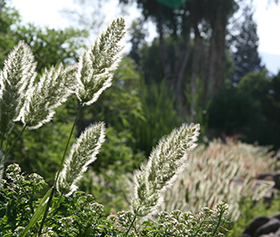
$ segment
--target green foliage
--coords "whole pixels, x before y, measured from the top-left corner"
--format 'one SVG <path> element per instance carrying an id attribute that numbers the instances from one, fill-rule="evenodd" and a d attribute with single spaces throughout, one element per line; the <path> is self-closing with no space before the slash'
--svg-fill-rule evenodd
<path id="1" fill-rule="evenodd" d="M 259 114 L 256 118 L 255 122 L 251 124 L 251 127 L 248 133 L 247 138 L 248 136 L 247 142 L 253 142 L 258 141 L 259 144 L 263 145 L 272 144 L 274 149 L 280 148 L 279 136 L 280 138 L 280 127 L 278 118 L 279 114 L 279 75 L 271 78 L 267 75 L 267 71 L 256 73 L 249 73 L 243 77 L 237 87 L 241 90 L 248 94 L 254 99 L 255 103 L 259 104 L 260 110 Z"/>
<path id="2" fill-rule="evenodd" d="M 218 204 L 215 209 L 204 208 L 198 214 L 193 214 L 189 212 L 185 213 L 180 211 L 166 212 L 159 213 L 156 220 L 139 221 L 127 235 L 125 230 L 129 229 L 133 216 L 132 212 L 120 212 L 114 215 L 107 217 L 103 210 L 104 206 L 98 204 L 92 196 L 81 192 L 77 192 L 70 197 L 55 197 L 54 200 L 52 210 L 49 214 L 42 232 L 42 236 L 143 236 L 186 236 L 195 236 L 200 233 L 206 236 L 217 236 L 227 231 L 223 226 L 227 223 L 227 204 Z M 21 172 L 19 165 L 13 164 L 8 167 L 6 171 L 6 178 L 4 182 L 4 186 L 0 203 L 0 220 L 1 236 L 20 236 L 25 226 L 29 221 L 39 201 L 36 193 L 46 186 L 42 177 L 36 174 L 27 175 Z M 36 236 L 41 219 L 29 232 L 27 236 Z"/>
<path id="3" fill-rule="evenodd" d="M 106 132 L 106 142 L 102 146 L 101 151 L 99 155 L 99 159 L 96 160 L 92 165 L 93 169 L 97 172 L 102 172 L 108 169 L 113 169 L 115 173 L 120 174 L 128 172 L 133 172 L 135 168 L 139 167 L 140 164 L 144 161 L 146 157 L 144 156 L 143 152 L 134 152 L 132 148 L 129 145 L 129 141 L 133 140 L 132 134 L 128 130 L 124 130 L 121 132 L 117 132 L 113 127 L 109 127 Z"/>
<path id="4" fill-rule="evenodd" d="M 264 72 L 251 72 L 246 74 L 239 83 L 238 82 L 237 88 L 250 95 L 259 105 L 268 95 L 269 90 L 271 87 L 271 81 L 268 77 L 267 75 L 267 71 L 262 71 Z"/>
<path id="5" fill-rule="evenodd" d="M 134 226 L 133 230 L 130 234 L 126 235 L 132 237 L 137 236 L 147 236 L 151 237 L 160 236 L 164 237 L 167 236 L 192 236 L 194 237 L 198 235 L 207 236 L 223 236 L 228 230 L 222 226 L 229 222 L 226 220 L 228 213 L 228 208 L 227 204 L 219 203 L 214 209 L 204 208 L 197 214 L 193 214 L 190 212 L 183 212 L 179 210 L 176 210 L 169 213 L 167 212 L 160 212 L 156 221 L 151 220 L 145 221 L 139 226 Z M 109 216 L 109 220 L 113 222 L 117 229 L 121 232 L 125 229 L 129 228 L 130 223 L 131 222 L 127 221 L 134 217 L 131 212 L 126 212 L 120 212 L 115 216 Z"/>
<path id="6" fill-rule="evenodd" d="M 38 72 L 42 73 L 45 68 L 49 68 L 53 65 L 63 62 L 64 63 L 74 63 L 78 61 L 80 50 L 84 48 L 86 44 L 85 40 L 89 35 L 87 31 L 70 28 L 67 28 L 63 30 L 57 30 L 51 29 L 47 27 L 43 28 L 38 27 L 32 24 L 25 26 L 19 26 L 17 30 L 17 35 L 18 39 L 24 40 L 31 48 L 32 52 L 34 53 L 35 59 L 38 62 L 37 67 Z"/>
<path id="7" fill-rule="evenodd" d="M 82 190 L 93 195 L 96 201 L 97 202 L 102 204 L 107 215 L 111 214 L 116 213 L 123 210 L 128 210 L 133 196 L 132 194 L 133 186 L 133 174 L 128 172 L 121 173 L 112 169 L 103 170 L 102 172 L 98 173 L 90 167 L 89 171 L 86 173 L 80 183 L 80 190 Z M 114 167 L 121 169 L 120 164 L 119 166 L 115 165 Z M 100 156 L 97 160 L 103 159 Z"/>
<path id="8" fill-rule="evenodd" d="M 38 27 L 33 24 L 23 25 L 21 23 L 21 17 L 16 9 L 9 7 L 6 0 L 1 0 L 0 7 L 0 49 L 0 67 L 3 67 L 4 60 L 13 47 L 21 40 L 24 40 L 31 48 L 37 62 L 37 72 L 42 73 L 45 68 L 48 68 L 61 62 L 67 63 L 73 63 L 77 61 L 79 56 L 79 51 L 83 48 L 85 48 L 85 40 L 89 35 L 88 31 L 69 28 L 62 30 L 55 30 L 47 27 L 43 28 Z"/>
<path id="9" fill-rule="evenodd" d="M 241 139 L 246 142 L 250 143 L 254 143 L 256 142 L 261 145 L 273 145 L 273 149 L 276 149 L 280 147 L 279 138 L 280 131 L 279 122 L 279 101 L 278 76 L 271 78 L 267 76 L 267 71 L 261 72 L 252 72 L 245 75 L 241 80 L 236 87 L 226 87 L 220 90 L 213 99 L 208 110 L 209 122 L 208 124 L 210 136 L 225 136 L 237 134 L 242 134 Z"/>
<path id="10" fill-rule="evenodd" d="M 238 90 L 237 88 L 229 86 L 229 87 L 222 88 L 212 100 L 208 110 L 209 121 L 208 125 L 209 129 L 214 129 L 216 136 L 225 135 L 223 134 L 230 135 L 238 133 L 246 133 L 251 124 L 255 121 L 259 114 L 260 109 L 255 100 L 247 94 L 241 90 Z"/>
<path id="11" fill-rule="evenodd" d="M 6 179 L 3 179 L 3 186 L 1 191 L 0 214 L 0 226 L 1 232 L 3 236 L 17 236 L 11 234 L 20 226 L 26 226 L 34 213 L 37 205 L 38 205 L 38 194 L 46 184 L 43 178 L 37 174 L 26 175 L 21 172 L 21 168 L 16 164 L 8 166 L 5 173 Z"/>
<path id="12" fill-rule="evenodd" d="M 4 186 L 2 190 L 2 195 L 0 205 L 0 214 L 1 218 L 0 223 L 1 232 L 2 236 L 18 236 L 30 220 L 39 202 L 37 194 L 46 184 L 43 178 L 36 174 L 26 175 L 23 173 L 18 165 L 14 164 L 8 167 L 6 171 L 7 178 L 4 181 Z M 57 207 L 51 212 L 47 220 L 45 229 L 44 229 L 42 234 L 53 236 L 99 236 L 98 233 L 102 233 L 106 228 L 110 229 L 110 224 L 106 221 L 102 205 L 95 203 L 93 198 L 91 195 L 87 195 L 81 192 L 78 192 L 70 198 L 61 197 L 62 200 L 55 198 L 53 205 Z M 28 236 L 35 236 L 38 231 L 39 226 L 37 223 L 30 231 Z"/>
<path id="13" fill-rule="evenodd" d="M 12 27 L 19 23 L 20 21 L 20 17 L 18 11 L 13 8 L 7 6 L 7 5 L 6 1 L 1 0 L 0 5 L 0 68 L 2 68 L 5 60 L 8 54 L 16 44 L 18 42 L 18 38 L 16 36 L 15 32 L 14 32 Z"/>
<path id="14" fill-rule="evenodd" d="M 148 155 L 152 149 L 157 143 L 160 138 L 165 134 L 170 133 L 172 128 L 178 126 L 181 122 L 178 114 L 174 108 L 175 99 L 172 95 L 172 91 L 166 85 L 164 81 L 159 84 L 153 83 L 149 86 L 142 86 L 139 90 L 139 95 L 141 100 L 143 113 L 145 116 L 145 120 L 135 120 L 133 125 L 134 125 L 131 129 L 134 138 L 136 139 L 135 144 L 132 144 L 133 147 L 136 147 L 145 152 L 146 155 Z"/>
<path id="15" fill-rule="evenodd" d="M 251 197 L 246 197 L 240 200 L 239 207 L 240 205 L 241 214 L 237 222 L 228 227 L 232 230 L 228 233 L 228 237 L 239 237 L 245 229 L 248 224 L 255 218 L 262 216 L 269 216 L 275 214 L 275 212 L 279 210 L 280 204 L 280 200 L 278 196 L 277 196 L 272 199 L 271 203 L 265 202 L 264 198 L 262 199 L 258 202 L 253 201 Z"/>

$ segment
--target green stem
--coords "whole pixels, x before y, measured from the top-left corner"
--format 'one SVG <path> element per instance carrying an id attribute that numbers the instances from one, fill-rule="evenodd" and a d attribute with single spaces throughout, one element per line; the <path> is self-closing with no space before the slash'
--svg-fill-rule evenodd
<path id="1" fill-rule="evenodd" d="M 25 124 L 21 131 L 15 139 L 9 149 L 5 154 L 5 159 L 7 157 L 15 143 L 19 138 L 24 131 L 27 126 L 26 124 Z"/>
<path id="2" fill-rule="evenodd" d="M 134 217 L 126 233 L 125 232 L 125 237 L 127 237 L 129 233 L 129 232 L 133 225 L 136 219 L 136 215 L 134 215 Z"/>
<path id="3" fill-rule="evenodd" d="M 46 209 L 44 213 L 44 214 L 40 227 L 38 234 L 38 237 L 40 236 L 45 222 L 48 212 L 49 208 L 51 205 L 53 197 L 55 193 L 55 188 L 53 185 L 52 190 L 52 191 L 47 204 Z"/>
<path id="4" fill-rule="evenodd" d="M 63 167 L 65 160 L 67 151 L 71 138 L 72 135 L 77 122 L 79 116 L 83 106 L 81 103 L 79 106 L 79 110 L 77 114 L 74 122 L 70 133 L 68 139 L 64 152 L 61 162 L 59 170 L 57 173 L 56 178 L 55 176 L 54 186 L 56 186 L 57 179 Z"/>
<path id="5" fill-rule="evenodd" d="M 196 237 L 198 235 L 201 230 L 202 224 L 203 226 L 203 222 L 204 221 L 200 222 L 200 224 L 197 230 L 196 231 L 195 235 L 193 236 Z"/>
<path id="6" fill-rule="evenodd" d="M 219 216 L 219 219 L 215 229 L 211 236 L 212 237 L 215 235 L 218 229 L 218 228 L 220 225 L 223 213 L 223 211 L 222 211 Z"/>
<path id="7" fill-rule="evenodd" d="M 45 209 L 43 220 L 42 220 L 40 228 L 38 233 L 38 237 L 41 235 L 41 232 L 43 228 L 48 212 L 50 205 L 51 207 L 53 196 L 55 193 L 55 189 L 57 181 L 58 178 L 61 171 L 62 170 L 66 155 L 67 151 L 71 138 L 72 135 L 77 122 L 78 118 L 83 106 L 80 103 L 79 108 L 79 109 L 74 122 L 70 133 L 68 139 L 64 152 L 61 162 L 60 167 L 58 171 L 56 176 L 55 177 L 54 183 L 52 187 L 52 191 L 49 199 L 47 204 L 46 211 Z"/>

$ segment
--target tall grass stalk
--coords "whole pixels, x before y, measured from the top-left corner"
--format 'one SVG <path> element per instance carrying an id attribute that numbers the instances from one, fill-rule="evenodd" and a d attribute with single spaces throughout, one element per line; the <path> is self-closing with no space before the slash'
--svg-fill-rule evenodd
<path id="1" fill-rule="evenodd" d="M 54 183 L 52 187 L 51 186 L 52 191 L 48 201 L 40 227 L 38 232 L 38 236 L 40 236 L 46 219 L 49 209 L 49 208 L 52 204 L 52 201 L 56 191 L 55 189 L 57 181 L 57 179 L 63 167 L 65 161 L 66 155 L 71 138 L 78 119 L 83 106 L 80 103 L 79 108 L 77 114 L 73 123 L 73 125 L 69 134 L 68 138 L 64 151 L 60 166 L 56 176 L 55 177 Z"/>

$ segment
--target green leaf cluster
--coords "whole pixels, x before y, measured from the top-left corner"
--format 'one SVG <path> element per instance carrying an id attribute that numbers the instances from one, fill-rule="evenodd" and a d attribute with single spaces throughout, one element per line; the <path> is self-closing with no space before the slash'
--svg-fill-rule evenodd
<path id="1" fill-rule="evenodd" d="M 104 211 L 104 206 L 98 204 L 93 196 L 79 191 L 70 197 L 59 197 L 54 198 L 52 210 L 48 215 L 45 226 L 42 232 L 42 236 L 126 236 L 124 230 L 128 229 L 131 223 L 133 216 L 132 212 L 119 212 L 115 215 L 107 216 Z M 46 186 L 43 178 L 36 174 L 28 175 L 22 172 L 20 168 L 16 163 L 7 167 L 4 187 L 2 190 L 2 199 L 0 203 L 0 224 L 2 236 L 20 236 L 25 226 L 29 221 L 37 206 L 40 200 L 36 193 Z M 217 236 L 227 231 L 224 227 L 227 222 L 227 205 L 220 204 L 214 209 L 203 208 L 200 213 L 194 214 L 187 212 L 175 211 L 169 212 L 161 212 L 155 220 L 151 219 L 137 223 L 127 236 L 195 236 L 199 235 L 208 236 Z M 40 221 L 30 229 L 28 236 L 35 236 L 38 230 Z"/>
<path id="2" fill-rule="evenodd" d="M 246 197 L 241 200 L 240 201 L 240 207 L 241 213 L 240 217 L 236 223 L 232 223 L 227 227 L 231 229 L 231 230 L 228 234 L 229 237 L 236 237 L 241 236 L 247 225 L 255 218 L 262 216 L 269 216 L 275 214 L 275 210 L 279 210 L 280 202 L 279 196 L 275 196 L 271 201 L 272 202 L 267 202 L 263 199 L 262 198 L 259 202 L 255 202 L 251 197 Z"/>
<path id="3" fill-rule="evenodd" d="M 1 191 L 0 214 L 0 224 L 1 234 L 4 236 L 17 236 L 13 234 L 16 229 L 21 226 L 26 226 L 29 222 L 30 219 L 35 212 L 36 209 L 39 202 L 38 194 L 41 193 L 42 189 L 47 187 L 47 185 L 44 180 L 41 176 L 35 173 L 27 175 L 22 172 L 20 167 L 16 164 L 12 164 L 7 167 L 5 174 L 5 179 L 3 179 L 3 186 Z"/>
<path id="4" fill-rule="evenodd" d="M 230 86 L 226 86 L 219 91 L 213 98 L 208 109 L 208 119 L 209 136 L 221 137 L 239 134 L 242 141 L 249 143 L 256 143 L 260 145 L 272 145 L 274 150 L 280 148 L 279 137 L 280 132 L 279 117 L 280 112 L 279 99 L 280 92 L 279 87 L 279 73 L 276 75 L 269 75 L 267 71 L 262 72 L 251 72 L 245 75 L 237 85 L 236 87 Z"/>

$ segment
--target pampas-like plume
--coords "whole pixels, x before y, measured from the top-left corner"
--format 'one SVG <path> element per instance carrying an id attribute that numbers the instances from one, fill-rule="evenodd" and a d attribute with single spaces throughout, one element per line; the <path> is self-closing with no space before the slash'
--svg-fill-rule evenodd
<path id="1" fill-rule="evenodd" d="M 64 166 L 62 170 L 59 174 L 56 185 L 58 191 L 62 194 L 66 196 L 70 196 L 77 188 L 76 184 L 80 179 L 85 171 L 86 171 L 89 164 L 96 160 L 96 155 L 98 154 L 102 144 L 105 140 L 105 127 L 104 123 L 100 122 L 99 124 L 93 125 L 89 127 L 81 134 L 76 143 L 73 145 L 69 156 L 66 160 Z"/>
<path id="2" fill-rule="evenodd" d="M 37 84 L 33 86 L 29 92 L 29 96 L 25 106 L 25 109 L 22 114 L 22 122 L 26 125 L 28 129 L 36 129 L 40 127 L 45 123 L 49 122 L 52 118 L 55 112 L 55 109 L 67 100 L 68 96 L 75 90 L 73 85 L 76 84 L 72 81 L 74 80 L 73 74 L 74 74 L 76 70 L 74 66 L 69 67 L 64 70 L 62 64 L 60 64 L 56 67 L 53 67 L 49 70 L 46 69 L 42 76 Z"/>
<path id="3" fill-rule="evenodd" d="M 115 69 L 119 61 L 117 55 L 122 51 L 123 47 L 119 45 L 120 40 L 124 37 L 125 31 L 125 22 L 123 18 L 118 18 L 111 23 L 108 27 L 106 31 L 102 33 L 100 37 L 95 41 L 91 47 L 80 56 L 77 77 L 80 87 L 77 92 L 77 96 L 83 105 L 89 105 L 95 102 L 103 91 L 107 88 L 111 86 L 112 76 L 111 71 Z"/>
<path id="4" fill-rule="evenodd" d="M 27 92 L 33 84 L 33 82 L 37 75 L 35 71 L 36 67 L 36 63 L 34 61 L 34 57 L 29 46 L 22 41 L 21 40 L 18 44 L 9 55 L 4 65 L 3 71 L 0 72 L 0 134 L 4 135 L 9 134 L 14 126 L 14 121 L 19 120 L 21 110 L 26 99 Z"/>
<path id="5" fill-rule="evenodd" d="M 161 139 L 156 147 L 152 152 L 149 158 L 149 160 L 146 166 L 141 168 L 141 171 L 136 172 L 134 176 L 134 182 L 135 186 L 134 191 L 134 198 L 132 201 L 132 208 L 135 215 L 139 217 L 144 217 L 157 212 L 157 209 L 161 204 L 163 200 L 163 193 L 176 179 L 179 173 L 185 168 L 187 156 L 188 156 L 187 152 L 193 149 L 197 146 L 196 143 L 200 128 L 199 124 L 192 124 L 188 125 L 184 124 L 178 129 L 174 129 L 171 134 Z"/>

